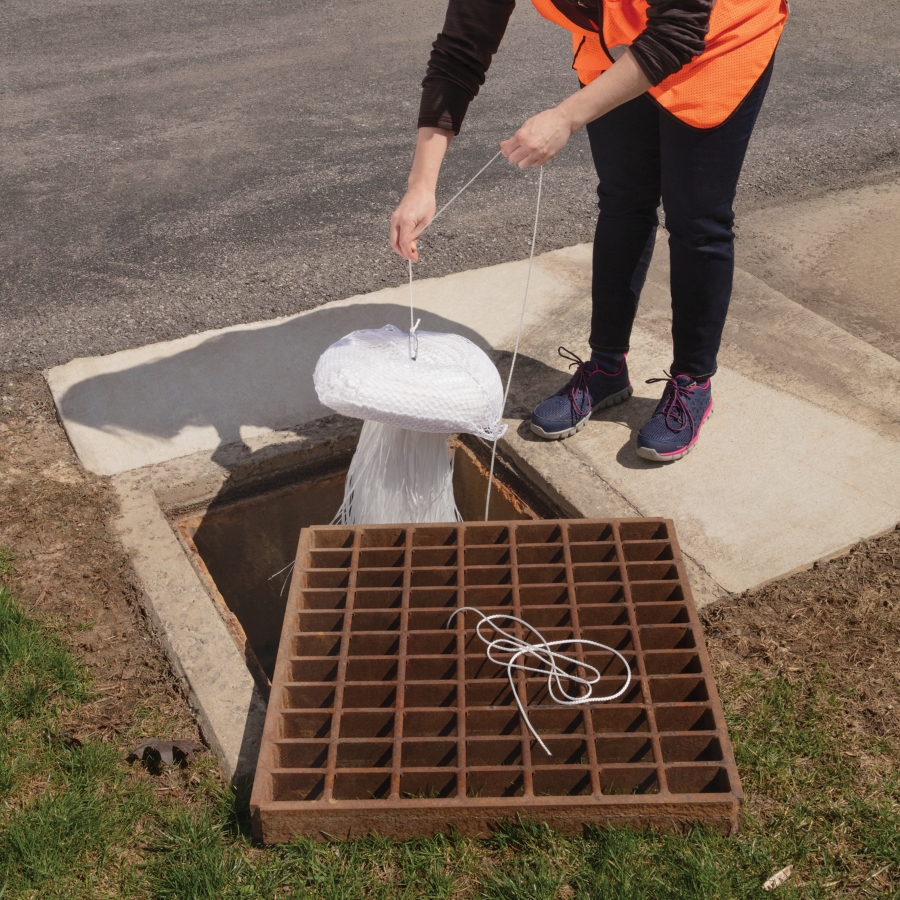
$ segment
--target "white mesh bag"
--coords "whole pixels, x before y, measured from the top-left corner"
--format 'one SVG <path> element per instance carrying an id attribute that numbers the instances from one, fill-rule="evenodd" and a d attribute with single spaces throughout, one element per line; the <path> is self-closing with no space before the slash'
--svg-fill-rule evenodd
<path id="1" fill-rule="evenodd" d="M 364 422 L 357 448 L 348 471 L 343 502 L 334 522 L 342 524 L 377 524 L 451 522 L 460 520 L 453 489 L 453 452 L 448 446 L 447 435 L 407 430 L 371 420 Z"/>
<path id="2" fill-rule="evenodd" d="M 503 390 L 499 373 L 487 355 L 472 342 L 455 334 L 422 332 L 412 336 L 389 324 L 380 329 L 355 331 L 331 345 L 319 359 L 313 377 L 320 402 L 340 413 L 365 421 L 347 477 L 343 504 L 334 520 L 343 524 L 381 524 L 456 521 L 460 518 L 453 493 L 453 453 L 447 442 L 451 433 L 466 432 L 494 441 L 507 430 L 502 422 Z M 411 359 L 411 341 L 416 345 L 415 359 Z"/>
<path id="3" fill-rule="evenodd" d="M 410 359 L 409 335 L 391 324 L 382 328 L 353 332 L 331 345 L 320 358 L 314 372 L 315 386 L 320 402 L 342 414 L 414 431 L 436 433 L 470 433 L 491 441 L 503 436 L 507 427 L 502 423 L 503 389 L 499 373 L 490 358 L 472 342 L 460 335 L 428 332 L 417 332 L 417 359 Z"/>

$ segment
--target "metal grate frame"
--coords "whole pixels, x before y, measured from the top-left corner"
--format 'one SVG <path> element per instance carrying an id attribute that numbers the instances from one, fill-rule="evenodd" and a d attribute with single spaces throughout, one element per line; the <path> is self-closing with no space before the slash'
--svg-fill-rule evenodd
<path id="1" fill-rule="evenodd" d="M 397 837 L 423 836 L 452 826 L 464 834 L 485 835 L 499 819 L 522 814 L 570 831 L 587 824 L 653 824 L 667 829 L 702 821 L 731 834 L 739 828 L 742 793 L 722 712 L 672 521 L 660 519 L 522 521 L 400 526 L 316 526 L 301 533 L 251 803 L 255 835 L 270 844 L 298 836 L 345 837 L 374 832 Z M 514 704 L 505 668 L 487 661 L 472 615 L 460 615 L 445 627 L 454 608 L 473 605 L 487 614 L 508 612 L 533 624 L 547 639 L 582 638 L 614 646 L 629 660 L 634 678 L 628 693 L 615 702 L 578 709 L 559 707 L 547 697 L 546 681 L 517 672 L 514 681 L 532 722 L 553 753 L 548 757 L 528 732 Z M 600 692 L 609 694 L 625 683 L 622 663 L 607 652 L 585 653 L 576 645 L 571 654 L 603 670 Z"/>

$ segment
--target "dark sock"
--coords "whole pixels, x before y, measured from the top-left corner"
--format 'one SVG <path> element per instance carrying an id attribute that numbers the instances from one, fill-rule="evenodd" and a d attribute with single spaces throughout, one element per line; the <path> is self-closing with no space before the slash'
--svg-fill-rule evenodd
<path id="1" fill-rule="evenodd" d="M 608 374 L 616 374 L 621 368 L 625 354 L 621 352 L 592 349 L 591 360 L 597 364 L 602 371 Z"/>
<path id="2" fill-rule="evenodd" d="M 693 383 L 699 385 L 706 385 L 712 376 L 707 375 L 698 378 L 698 377 L 691 375 L 687 373 L 678 373 L 673 375 L 673 377 L 680 377 L 683 375 L 686 377 L 690 378 Z"/>

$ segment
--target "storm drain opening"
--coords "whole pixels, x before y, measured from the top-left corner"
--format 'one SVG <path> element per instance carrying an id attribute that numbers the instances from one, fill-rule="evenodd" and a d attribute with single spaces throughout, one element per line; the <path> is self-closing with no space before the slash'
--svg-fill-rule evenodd
<path id="1" fill-rule="evenodd" d="M 404 839 L 452 828 L 470 836 L 487 835 L 498 820 L 525 814 L 570 832 L 589 824 L 648 824 L 671 829 L 700 821 L 732 834 L 739 826 L 743 793 L 673 524 L 667 519 L 537 520 L 524 518 L 442 525 L 310 527 L 302 531 L 282 631 L 251 803 L 255 835 L 270 844 L 302 836 L 343 837 L 373 832 Z M 583 673 L 582 662 L 601 670 L 600 694 L 615 693 L 631 674 L 629 689 L 612 702 L 577 708 L 557 706 L 548 695 L 546 678 L 515 670 L 513 684 L 523 708 L 550 751 L 549 756 L 532 737 L 517 706 L 505 667 L 489 660 L 475 632 L 476 616 L 451 614 L 460 607 L 475 607 L 485 615 L 510 614 L 538 628 L 546 640 L 581 639 L 614 647 L 623 657 L 574 644 L 572 673 Z"/>
<path id="2" fill-rule="evenodd" d="M 242 489 L 238 496 L 226 496 L 200 509 L 175 510 L 170 515 L 175 531 L 222 616 L 263 693 L 267 694 L 272 677 L 287 599 L 290 570 L 271 578 L 295 557 L 301 528 L 330 523 L 341 505 L 350 453 L 346 453 L 309 472 L 281 473 Z M 460 514 L 466 519 L 483 519 L 487 490 L 489 450 L 482 442 L 464 436 L 455 443 L 454 490 Z M 532 520 L 545 515 L 559 515 L 560 511 L 501 459 L 491 497 L 491 519 Z"/>

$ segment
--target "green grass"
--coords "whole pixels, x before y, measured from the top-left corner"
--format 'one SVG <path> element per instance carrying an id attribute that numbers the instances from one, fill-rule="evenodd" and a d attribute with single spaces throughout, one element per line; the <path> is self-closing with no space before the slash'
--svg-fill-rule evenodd
<path id="1" fill-rule="evenodd" d="M 90 679 L 54 630 L 25 616 L 8 589 L 0 587 L 0 898 L 82 898 L 119 897 L 176 900 L 295 898 L 333 900 L 473 897 L 485 900 L 666 900 L 760 898 L 763 880 L 790 862 L 798 873 L 773 896 L 781 898 L 897 897 L 900 880 L 900 780 L 890 741 L 843 732 L 842 705 L 853 701 L 852 690 L 841 691 L 824 668 L 808 683 L 793 683 L 782 677 L 744 676 L 724 698 L 749 807 L 743 833 L 731 839 L 702 827 L 677 835 L 627 829 L 593 830 L 578 836 L 562 836 L 543 825 L 523 821 L 503 824 L 489 841 L 472 841 L 453 834 L 400 843 L 375 837 L 328 845 L 302 840 L 286 847 L 262 848 L 252 842 L 247 814 L 248 789 L 224 789 L 215 778 L 211 760 L 157 779 L 123 762 L 129 746 L 89 741 L 75 747 L 59 737 L 61 717 L 70 722 L 91 696 Z M 13 555 L 0 551 L 0 576 L 11 572 Z M 159 796 L 156 787 L 177 782 L 179 797 Z"/>
<path id="2" fill-rule="evenodd" d="M 3 578 L 8 575 L 12 574 L 15 570 L 15 554 L 8 548 L 0 547 L 0 578 Z"/>

